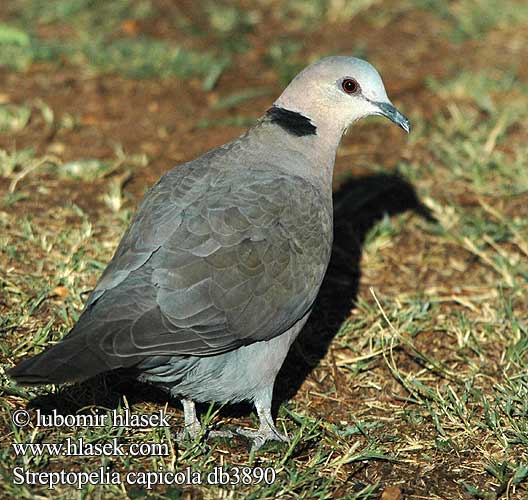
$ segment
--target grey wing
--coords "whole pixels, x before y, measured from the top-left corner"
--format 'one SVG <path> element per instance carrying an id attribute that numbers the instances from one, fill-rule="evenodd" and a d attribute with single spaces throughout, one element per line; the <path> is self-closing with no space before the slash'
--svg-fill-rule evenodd
<path id="1" fill-rule="evenodd" d="M 328 262 L 331 244 L 331 218 L 319 192 L 303 179 L 252 172 L 233 185 L 228 176 L 216 179 L 206 192 L 178 213 L 178 225 L 168 236 L 157 240 L 150 257 L 135 270 L 126 269 L 129 275 L 106 300 L 102 300 L 97 315 L 100 320 L 106 316 L 113 322 L 119 309 L 126 304 L 122 319 L 134 317 L 128 328 L 102 328 L 99 338 L 100 346 L 107 356 L 122 358 L 166 354 L 212 355 L 231 350 L 242 345 L 280 335 L 306 314 L 314 301 Z M 135 314 L 129 309 L 129 299 L 138 307 Z M 112 274 L 118 276 L 122 269 Z M 141 226 L 132 231 L 141 231 Z"/>
<path id="2" fill-rule="evenodd" d="M 187 168 L 187 163 L 178 168 L 170 171 L 148 190 L 139 206 L 131 223 L 121 240 L 111 261 L 104 271 L 87 302 L 87 307 L 91 306 L 106 291 L 114 288 L 124 281 L 130 274 L 142 267 L 163 244 L 181 226 L 184 209 L 192 205 L 202 198 L 214 180 L 214 169 L 210 171 L 208 176 L 204 168 L 199 169 Z"/>
<path id="3" fill-rule="evenodd" d="M 163 177 L 146 195 L 113 258 L 88 300 L 86 307 L 72 330 L 62 341 L 35 357 L 21 363 L 10 374 L 20 381 L 30 383 L 59 382 L 84 379 L 109 369 L 132 366 L 151 355 L 215 355 L 258 341 L 272 338 L 286 331 L 309 311 L 318 292 L 330 255 L 332 229 L 331 208 L 319 190 L 302 178 L 252 170 L 224 170 L 204 165 L 196 169 L 182 166 Z"/>

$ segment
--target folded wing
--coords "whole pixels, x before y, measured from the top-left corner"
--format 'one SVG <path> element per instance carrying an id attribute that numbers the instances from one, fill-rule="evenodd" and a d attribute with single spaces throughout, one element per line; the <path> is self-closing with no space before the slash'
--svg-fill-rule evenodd
<path id="1" fill-rule="evenodd" d="M 270 339 L 284 332 L 304 316 L 312 306 L 328 262 L 331 244 L 331 213 L 320 192 L 305 179 L 265 170 L 217 169 L 205 165 L 191 166 L 170 171 L 146 195 L 111 261 L 88 300 L 87 305 L 75 327 L 60 343 L 15 367 L 10 374 L 21 383 L 54 383 L 84 379 L 106 370 L 132 366 L 151 355 L 215 355 L 258 341 Z"/>

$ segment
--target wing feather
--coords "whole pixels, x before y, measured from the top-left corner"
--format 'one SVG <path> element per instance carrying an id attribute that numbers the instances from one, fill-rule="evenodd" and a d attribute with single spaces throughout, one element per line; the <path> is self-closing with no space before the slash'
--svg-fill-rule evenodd
<path id="1" fill-rule="evenodd" d="M 330 256 L 332 228 L 331 209 L 318 189 L 302 178 L 263 169 L 219 168 L 198 161 L 169 172 L 147 193 L 113 257 L 90 297 L 78 322 L 65 339 L 41 355 L 48 353 L 57 367 L 57 379 L 64 380 L 69 366 L 78 363 L 75 346 L 90 345 L 90 354 L 102 367 L 111 368 L 131 366 L 152 355 L 215 355 L 258 341 L 270 339 L 286 331 L 310 310 L 319 288 Z M 61 344 L 64 351 L 66 358 L 61 358 Z M 41 359 L 34 366 L 44 366 Z M 93 365 L 91 375 L 98 370 Z"/>

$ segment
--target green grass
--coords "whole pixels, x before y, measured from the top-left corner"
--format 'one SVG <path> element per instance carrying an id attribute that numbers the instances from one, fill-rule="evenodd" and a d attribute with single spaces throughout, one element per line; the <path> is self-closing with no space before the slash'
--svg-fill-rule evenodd
<path id="1" fill-rule="evenodd" d="M 528 56 L 518 37 L 526 20 L 523 4 L 515 1 L 467 0 L 444 2 L 410 0 L 395 7 L 382 2 L 292 1 L 275 3 L 205 2 L 194 9 L 181 4 L 166 12 L 167 3 L 124 0 L 114 2 L 13 0 L 0 15 L 0 63 L 6 84 L 0 91 L 0 428 L 0 498 L 108 499 L 137 498 L 306 498 L 387 499 L 392 487 L 402 498 L 523 500 L 528 494 L 528 189 L 526 127 L 523 111 L 528 107 L 528 82 L 521 62 Z M 336 262 L 322 291 L 307 338 L 293 348 L 293 368 L 310 367 L 301 386 L 278 410 L 278 427 L 291 435 L 290 445 L 271 443 L 255 455 L 244 440 L 176 441 L 183 417 L 179 405 L 141 385 L 127 385 L 113 377 L 71 387 L 19 387 L 5 377 L 5 369 L 62 338 L 78 318 L 86 298 L 112 254 L 145 188 L 169 167 L 224 142 L 255 120 L 289 79 L 311 59 L 360 46 L 380 68 L 389 93 L 414 124 L 409 139 L 382 120 L 358 124 L 348 134 L 336 168 L 339 184 L 356 181 L 355 189 L 337 205 Z M 139 486 L 44 487 L 13 484 L 12 468 L 21 464 L 40 472 L 63 469 L 93 471 L 104 465 L 121 472 L 193 469 L 206 475 L 215 467 L 273 467 L 277 478 L 271 485 L 169 485 L 148 490 Z M 13 411 L 33 405 L 66 413 L 110 412 L 114 408 L 149 414 L 164 409 L 171 422 L 170 429 L 15 427 L 10 420 Z M 166 443 L 170 456 L 116 457 L 15 457 L 11 443 L 62 442 L 68 437 L 102 443 L 115 437 L 124 443 Z M 256 415 L 213 406 L 203 408 L 203 422 L 213 427 L 257 426 Z M 389 168 L 403 176 L 433 217 L 428 221 L 411 210 L 389 210 L 391 200 L 406 201 L 405 186 L 376 176 Z M 319 341 L 335 334 L 327 353 L 318 353 Z M 124 34 L 122 25 L 133 20 L 140 32 Z M 364 45 L 365 27 L 382 26 Z M 359 178 L 365 175 L 380 179 L 375 189 Z M 406 67 L 394 64 L 395 46 Z M 353 242 L 361 242 L 361 255 L 356 260 Z M 357 275 L 360 282 L 356 297 L 353 283 Z"/>
<path id="2" fill-rule="evenodd" d="M 491 118 L 484 118 L 477 110 L 470 108 L 463 108 L 451 103 L 448 110 L 448 117 L 441 115 L 436 120 L 431 136 L 430 148 L 438 162 L 450 169 L 457 177 L 474 185 L 475 191 L 485 194 L 501 193 L 514 195 L 528 190 L 528 174 L 524 167 L 528 153 L 528 147 L 519 146 L 512 157 L 502 149 L 508 136 L 507 131 L 518 123 L 521 118 L 518 108 L 502 110 Z"/>
<path id="3" fill-rule="evenodd" d="M 414 5 L 431 10 L 447 20 L 451 27 L 450 35 L 453 40 L 460 42 L 473 39 L 480 40 L 489 32 L 493 30 L 506 30 L 522 26 L 528 19 L 528 6 L 521 0 L 513 0 L 506 2 L 499 2 L 495 0 L 457 0 L 450 2 L 444 2 L 440 0 L 413 0 Z"/>
<path id="4" fill-rule="evenodd" d="M 31 108 L 23 105 L 19 106 L 7 104 L 0 104 L 0 132 L 16 132 L 23 129 L 28 123 L 31 116 Z"/>
<path id="5" fill-rule="evenodd" d="M 97 71 L 121 74 L 127 77 L 138 78 L 166 78 L 170 76 L 177 76 L 183 78 L 187 78 L 194 75 L 201 75 L 206 77 L 211 73 L 216 73 L 218 67 L 224 67 L 225 60 L 217 61 L 213 54 L 194 51 L 162 41 L 150 39 L 145 37 L 136 39 L 121 39 L 109 44 L 103 43 L 96 44 L 92 43 L 85 46 L 83 53 L 86 62 Z"/>
<path id="6" fill-rule="evenodd" d="M 346 22 L 351 20 L 356 16 L 371 7 L 382 2 L 379 0 L 360 0 L 349 2 L 345 2 L 333 0 L 328 1 L 322 0 L 313 0 L 309 1 L 295 0 L 289 0 L 283 2 L 279 11 L 281 16 L 288 19 L 293 18 L 304 27 L 316 28 L 318 22 Z"/>
<path id="7" fill-rule="evenodd" d="M 133 78 L 167 78 L 173 76 L 184 78 L 196 75 L 208 77 L 226 66 L 226 59 L 219 60 L 210 53 L 191 50 L 175 44 L 147 37 L 135 38 L 123 38 L 110 42 L 96 38 L 86 42 L 62 42 L 58 40 L 44 40 L 19 30 L 15 31 L 25 37 L 26 42 L 20 43 L 8 37 L 0 38 L 0 66 L 21 70 L 29 68 L 35 62 L 47 62 L 65 60 L 82 67 L 84 71 L 99 73 L 114 73 Z M 9 25 L 3 29 L 12 29 Z"/>
<path id="8" fill-rule="evenodd" d="M 492 68 L 484 71 L 476 72 L 464 69 L 447 81 L 437 81 L 431 78 L 428 83 L 431 90 L 439 94 L 445 99 L 455 99 L 476 104 L 483 112 L 496 112 L 499 103 L 513 109 L 516 104 L 525 99 L 528 92 L 528 85 L 518 77 L 518 72 L 513 69 L 502 70 L 498 68 Z"/>
<path id="9" fill-rule="evenodd" d="M 67 61 L 88 71 L 99 73 L 115 73 L 134 78 L 165 78 L 173 76 L 184 78 L 196 75 L 208 76 L 224 68 L 230 57 L 216 55 L 209 51 L 197 51 L 172 42 L 145 36 L 115 36 L 121 24 L 129 21 L 145 19 L 154 14 L 149 2 L 134 2 L 127 0 L 97 3 L 92 0 L 77 0 L 73 2 L 58 0 L 47 2 L 35 0 L 17 3 L 10 23 L 0 23 L 0 66 L 21 70 L 27 69 L 35 62 L 48 62 Z M 73 31 L 74 36 L 63 38 L 50 37 L 44 38 L 34 33 L 39 26 L 63 28 Z"/>
<path id="10" fill-rule="evenodd" d="M 95 0 L 20 0 L 13 5 L 13 15 L 26 25 L 30 25 L 36 23 L 40 25 L 57 25 L 67 22 L 80 31 L 99 30 L 109 31 L 118 27 L 122 21 L 132 19 L 144 19 L 155 14 L 152 4 L 149 0 L 116 0 L 112 2 L 102 2 Z"/>

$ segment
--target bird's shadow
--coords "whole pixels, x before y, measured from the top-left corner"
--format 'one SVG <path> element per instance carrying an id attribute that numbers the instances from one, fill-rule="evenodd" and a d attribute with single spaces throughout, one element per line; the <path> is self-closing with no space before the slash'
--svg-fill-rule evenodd
<path id="1" fill-rule="evenodd" d="M 432 223 L 435 220 L 430 211 L 419 199 L 413 186 L 399 174 L 377 173 L 377 174 L 348 179 L 334 194 L 334 240 L 330 263 L 311 315 L 307 323 L 292 346 L 276 380 L 274 398 L 274 409 L 294 396 L 311 372 L 325 356 L 333 339 L 355 305 L 361 276 L 360 264 L 363 246 L 368 233 L 383 217 L 413 211 Z"/>
<path id="2" fill-rule="evenodd" d="M 362 250 L 367 234 L 380 219 L 387 215 L 394 215 L 410 210 L 431 221 L 435 221 L 428 209 L 420 202 L 412 185 L 398 174 L 378 173 L 346 180 L 334 194 L 334 241 L 332 254 L 328 269 L 310 318 L 290 350 L 276 380 L 274 396 L 274 414 L 281 404 L 294 396 L 310 373 L 327 353 L 329 346 L 344 320 L 348 317 L 356 301 L 361 274 L 360 263 Z M 147 401 L 164 405 L 169 399 L 167 394 L 151 386 L 123 378 L 119 373 L 110 373 L 73 386 L 62 386 L 57 392 L 32 399 L 29 407 L 40 409 L 42 413 L 50 413 L 54 408 L 61 414 L 73 414 L 93 405 L 113 409 L 120 405 L 124 394 L 129 404 Z M 247 415 L 253 409 L 245 403 L 223 407 L 220 415 L 238 417 Z"/>

